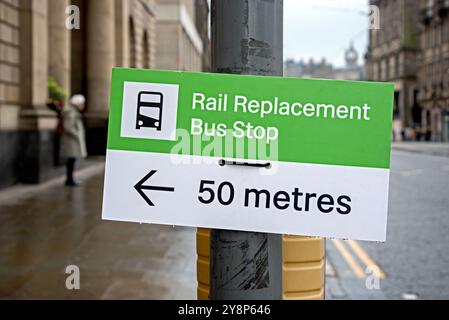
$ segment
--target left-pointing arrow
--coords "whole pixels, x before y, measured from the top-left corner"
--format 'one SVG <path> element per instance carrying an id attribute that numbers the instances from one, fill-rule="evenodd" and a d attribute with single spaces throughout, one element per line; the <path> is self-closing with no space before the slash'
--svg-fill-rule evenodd
<path id="1" fill-rule="evenodd" d="M 150 179 L 157 171 L 158 170 L 152 170 L 134 186 L 136 190 L 148 204 L 150 206 L 155 206 L 151 200 L 149 198 L 144 192 L 143 190 L 163 191 L 170 192 L 174 192 L 176 188 L 170 187 L 165 187 L 155 186 L 143 185 L 146 181 Z"/>

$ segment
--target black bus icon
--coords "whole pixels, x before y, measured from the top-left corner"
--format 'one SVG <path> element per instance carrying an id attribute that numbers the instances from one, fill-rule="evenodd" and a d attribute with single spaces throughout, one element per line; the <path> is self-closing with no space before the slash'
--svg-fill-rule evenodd
<path id="1" fill-rule="evenodd" d="M 136 129 L 140 130 L 141 127 L 148 128 L 155 128 L 159 131 L 161 131 L 162 114 L 163 102 L 163 94 L 159 92 L 149 92 L 143 91 L 138 93 L 137 110 L 136 125 Z"/>

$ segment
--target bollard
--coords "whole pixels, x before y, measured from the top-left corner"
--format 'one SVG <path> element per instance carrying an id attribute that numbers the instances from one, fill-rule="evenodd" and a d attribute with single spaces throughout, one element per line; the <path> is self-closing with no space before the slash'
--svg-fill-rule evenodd
<path id="1" fill-rule="evenodd" d="M 282 298 L 285 300 L 323 300 L 325 296 L 325 240 L 321 238 L 297 236 L 290 236 L 284 235 L 282 243 Z M 198 300 L 206 300 L 210 298 L 210 229 L 202 229 L 198 228 L 196 237 L 197 241 L 197 296 Z"/>
<path id="2" fill-rule="evenodd" d="M 197 290 L 197 296 L 198 300 L 205 300 L 209 299 L 210 289 L 210 229 L 206 229 L 198 228 L 196 235 L 197 264 L 197 279 L 198 283 Z"/>

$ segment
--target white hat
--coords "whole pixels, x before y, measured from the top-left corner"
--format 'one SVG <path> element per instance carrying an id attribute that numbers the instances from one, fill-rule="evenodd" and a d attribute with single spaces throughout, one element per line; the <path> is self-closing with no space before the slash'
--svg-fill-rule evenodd
<path id="1" fill-rule="evenodd" d="M 70 104 L 77 107 L 85 103 L 86 99 L 84 96 L 80 94 L 75 94 L 77 95 L 73 95 L 70 100 Z"/>

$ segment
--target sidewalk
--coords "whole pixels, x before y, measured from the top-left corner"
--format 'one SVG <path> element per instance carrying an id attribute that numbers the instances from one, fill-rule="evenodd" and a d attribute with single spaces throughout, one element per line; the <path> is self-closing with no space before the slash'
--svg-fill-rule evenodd
<path id="1" fill-rule="evenodd" d="M 60 187 L 64 185 L 65 177 L 65 171 L 61 171 L 61 174 L 51 179 L 38 184 L 18 184 L 0 189 L 0 205 L 8 204 L 8 203 L 20 201 L 29 197 L 36 196 L 40 193 L 52 187 Z M 75 178 L 81 181 L 99 173 L 104 170 L 104 157 L 96 157 L 83 160 L 81 165 L 77 165 L 75 174 Z"/>
<path id="2" fill-rule="evenodd" d="M 101 220 L 101 210 L 104 163 L 98 161 L 76 173 L 77 178 L 83 182 L 79 188 L 68 188 L 63 185 L 63 176 L 38 186 L 19 185 L 0 192 L 0 299 L 140 299 L 196 299 L 196 271 L 195 230 L 191 228 L 105 221 Z M 77 265 L 80 271 L 80 290 L 70 290 L 66 289 L 66 280 L 69 275 L 65 273 L 67 265 Z"/>
<path id="3" fill-rule="evenodd" d="M 425 154 L 438 156 L 442 156 L 449 157 L 449 143 L 427 142 L 392 142 L 392 149 L 394 150 Z"/>

